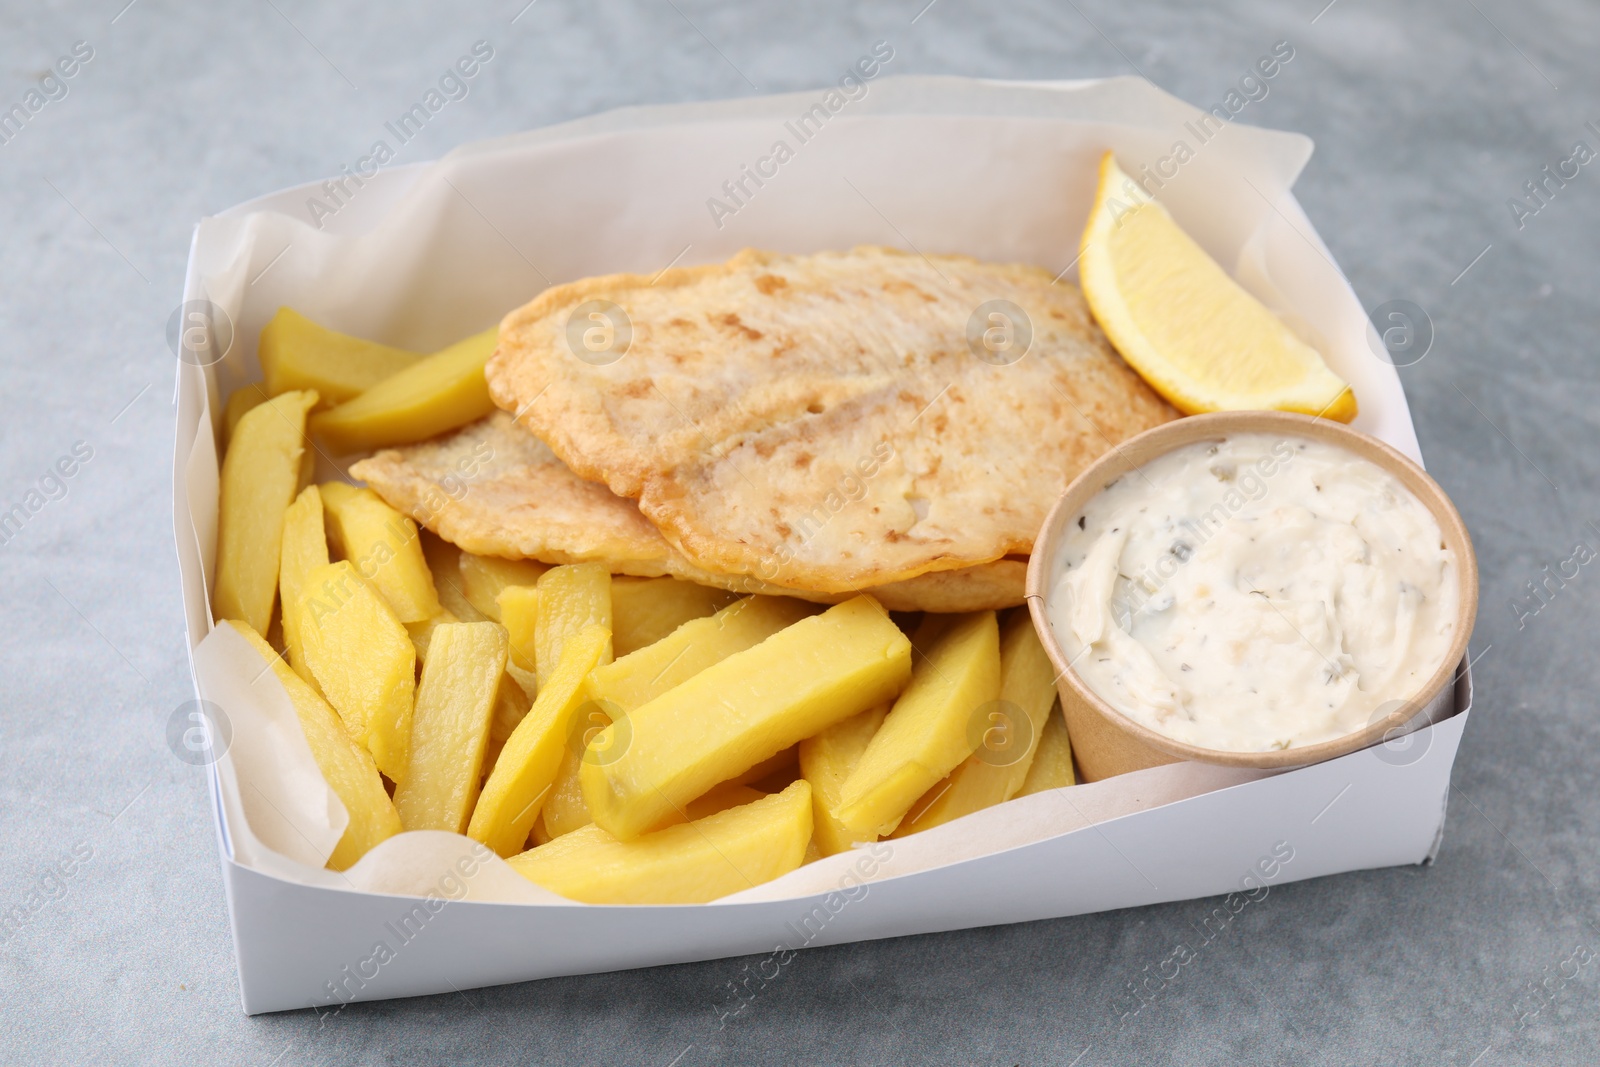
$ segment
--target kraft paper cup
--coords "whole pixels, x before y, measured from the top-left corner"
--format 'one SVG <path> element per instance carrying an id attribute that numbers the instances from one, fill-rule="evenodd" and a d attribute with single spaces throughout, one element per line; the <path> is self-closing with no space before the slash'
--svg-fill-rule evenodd
<path id="1" fill-rule="evenodd" d="M 1277 769 L 1308 765 L 1369 747 L 1413 720 L 1450 686 L 1464 656 L 1476 614 L 1478 587 L 1477 564 L 1466 525 L 1445 493 L 1417 464 L 1383 442 L 1337 422 L 1296 414 L 1268 411 L 1238 411 L 1186 417 L 1139 434 L 1103 455 L 1070 484 L 1047 517 L 1029 562 L 1026 595 L 1032 619 L 1057 674 L 1059 693 L 1081 779 L 1092 782 L 1132 771 L 1186 760 L 1246 768 Z M 1327 442 L 1375 463 L 1403 483 L 1436 518 L 1446 546 L 1456 556 L 1461 587 L 1454 639 L 1440 666 L 1416 695 L 1359 731 L 1308 747 L 1258 752 L 1240 752 L 1208 749 L 1177 741 L 1129 719 L 1096 695 L 1069 665 L 1050 623 L 1046 606 L 1052 596 L 1051 577 L 1065 527 L 1105 485 L 1167 453 L 1191 444 L 1248 432 Z"/>

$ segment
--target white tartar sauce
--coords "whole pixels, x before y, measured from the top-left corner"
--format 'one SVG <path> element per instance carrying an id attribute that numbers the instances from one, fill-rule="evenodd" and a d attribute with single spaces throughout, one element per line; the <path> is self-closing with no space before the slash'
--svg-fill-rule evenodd
<path id="1" fill-rule="evenodd" d="M 1087 686 L 1124 716 L 1176 740 L 1219 751 L 1262 751 L 1312 745 L 1358 731 L 1417 693 L 1445 658 L 1452 642 L 1459 597 L 1459 567 L 1430 511 L 1394 477 L 1372 462 L 1325 442 L 1260 434 L 1240 434 L 1179 448 L 1118 479 L 1095 496 L 1069 528 L 1054 565 L 1047 615 L 1070 664 Z"/>

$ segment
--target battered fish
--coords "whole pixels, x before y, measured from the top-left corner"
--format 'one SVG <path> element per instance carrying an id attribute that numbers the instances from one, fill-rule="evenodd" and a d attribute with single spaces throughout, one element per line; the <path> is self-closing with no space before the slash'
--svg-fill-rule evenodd
<path id="1" fill-rule="evenodd" d="M 1116 354 L 1094 324 L 1079 291 L 1039 268 L 866 247 L 794 257 L 746 249 L 725 264 L 668 270 L 660 276 L 614 275 L 557 286 L 506 317 L 487 375 L 492 394 L 577 474 L 628 497 L 688 561 L 703 571 L 837 594 L 1026 555 L 1050 505 L 1080 469 L 1122 440 L 1177 416 Z"/>
<path id="2" fill-rule="evenodd" d="M 390 504 L 449 541 L 472 553 L 510 558 L 533 558 L 549 563 L 603 562 L 614 573 L 648 577 L 671 576 L 742 593 L 790 595 L 830 603 L 849 595 L 790 589 L 739 575 L 717 575 L 697 567 L 675 551 L 629 499 L 616 496 L 604 486 L 578 478 L 549 449 L 501 411 L 448 436 L 396 450 L 387 450 L 354 465 L 350 474 L 365 481 Z M 1026 562 L 1004 560 L 976 567 L 935 573 L 869 590 L 890 610 L 957 612 L 1009 606 L 1022 603 Z"/>

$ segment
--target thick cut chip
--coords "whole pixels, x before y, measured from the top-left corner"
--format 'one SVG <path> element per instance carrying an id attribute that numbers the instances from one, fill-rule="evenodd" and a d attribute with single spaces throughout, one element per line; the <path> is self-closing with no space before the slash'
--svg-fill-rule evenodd
<path id="1" fill-rule="evenodd" d="M 916 641 L 919 650 L 925 647 L 910 680 L 841 789 L 836 818 L 851 831 L 860 834 L 888 834 L 895 829 L 914 803 L 976 750 L 1000 691 L 1001 666 L 997 622 L 993 613 L 985 612 L 949 619 L 929 618 L 923 624 Z"/>
<path id="2" fill-rule="evenodd" d="M 441 613 L 421 623 L 407 624 L 420 658 L 426 661 L 428 640 L 437 625 L 447 622 L 482 622 L 488 620 L 468 596 L 467 556 L 457 547 L 428 531 L 423 531 L 420 538 L 426 563 L 434 579 L 437 593 L 443 608 Z M 506 675 L 501 680 L 488 744 L 483 761 L 485 775 L 492 766 L 503 744 L 531 705 L 532 669 L 525 672 L 518 671 L 508 658 Z M 512 678 L 513 672 L 522 674 L 527 681 L 526 686 Z"/>
<path id="3" fill-rule="evenodd" d="M 588 681 L 588 694 L 603 706 L 624 712 L 643 706 L 712 665 L 756 645 L 815 611 L 805 603 L 788 598 L 750 597 L 738 601 L 707 618 L 691 620 L 660 641 L 593 670 Z"/>
<path id="4" fill-rule="evenodd" d="M 998 702 L 968 728 L 980 732 L 976 750 L 960 765 L 915 804 L 892 836 L 901 837 L 933 827 L 1012 798 L 1026 781 L 1056 695 L 1054 670 L 1025 609 L 1018 609 L 1002 626 L 1000 637 L 1000 686 Z"/>
<path id="5" fill-rule="evenodd" d="M 541 576 L 537 585 L 536 616 L 532 640 L 538 686 L 544 686 L 560 662 L 563 648 L 567 641 L 590 626 L 603 626 L 609 633 L 612 627 L 612 610 L 609 573 L 601 564 L 558 565 Z M 598 662 L 603 665 L 614 661 L 612 648 L 609 641 Z M 501 600 L 503 614 L 508 604 L 508 600 Z"/>
<path id="6" fill-rule="evenodd" d="M 367 746 L 383 773 L 396 782 L 404 782 L 409 758 L 415 679 L 416 651 L 409 634 L 395 617 L 387 601 L 345 560 L 312 569 L 305 575 L 299 600 L 287 609 L 295 612 L 305 659 L 320 689 L 341 716 L 353 738 Z"/>
<path id="7" fill-rule="evenodd" d="M 299 613 L 292 608 L 299 600 L 305 578 L 314 569 L 329 564 L 329 558 L 321 498 L 316 486 L 307 486 L 285 512 L 280 561 L 280 601 L 284 608 L 281 616 L 284 643 L 290 664 L 299 675 L 314 686 L 314 679 L 306 662 L 298 627 Z"/>
<path id="8" fill-rule="evenodd" d="M 624 578 L 611 581 L 614 653 L 620 657 L 665 638 L 685 622 L 710 615 L 735 600 L 730 592 L 672 578 Z"/>
<path id="9" fill-rule="evenodd" d="M 403 624 L 412 641 L 419 664 L 426 661 L 434 634 L 440 625 L 461 623 L 462 620 L 446 609 L 442 608 L 440 612 L 423 621 Z"/>
<path id="10" fill-rule="evenodd" d="M 679 551 L 705 570 L 827 592 L 842 592 L 1028 553 L 1049 507 L 1078 472 L 1114 444 L 1176 415 L 1116 354 L 1093 322 L 1079 291 L 1042 268 L 866 248 L 793 257 L 747 249 L 725 264 L 668 270 L 659 276 L 615 275 L 553 287 L 507 317 L 486 372 L 496 404 L 512 412 L 576 472 L 629 497 Z M 590 300 L 617 304 L 628 318 L 632 337 L 623 357 L 606 363 L 578 357 L 569 341 L 570 317 Z"/>
<path id="11" fill-rule="evenodd" d="M 395 790 L 394 802 L 406 830 L 430 829 L 463 832 L 479 792 L 481 766 L 507 653 L 506 631 L 493 622 L 441 624 L 429 645 L 433 653 L 425 662 L 417 690 L 410 737 L 411 751 L 406 779 Z"/>
<path id="12" fill-rule="evenodd" d="M 852 594 L 788 588 L 744 575 L 720 574 L 698 567 L 680 554 L 640 512 L 636 503 L 575 475 L 543 443 L 515 424 L 509 414 L 500 412 L 440 439 L 377 454 L 354 465 L 350 470 L 393 506 L 451 543 L 479 556 L 463 556 L 463 573 L 470 559 L 492 559 L 501 565 L 522 557 L 550 564 L 600 562 L 613 574 L 646 577 L 669 576 L 734 592 L 797 596 L 819 602 L 840 602 Z M 906 580 L 864 588 L 890 610 L 958 612 L 1015 606 L 1023 601 L 1026 559 L 1002 559 L 971 567 L 931 572 Z"/>
<path id="13" fill-rule="evenodd" d="M 229 397 L 225 405 L 222 430 L 222 444 L 225 451 L 239 422 L 244 415 L 270 398 L 262 383 L 253 383 L 236 389 Z"/>
<path id="14" fill-rule="evenodd" d="M 355 337 L 326 328 L 287 307 L 281 307 L 261 332 L 257 356 L 263 369 L 266 392 L 273 396 L 294 389 L 315 389 L 325 406 L 340 404 L 351 399 L 390 376 L 423 360 L 423 355 Z"/>
<path id="15" fill-rule="evenodd" d="M 313 756 L 326 781 L 343 804 L 350 818 L 347 827 L 327 862 L 329 869 L 344 870 L 354 864 L 372 847 L 402 831 L 401 819 L 384 787 L 376 765 L 367 751 L 351 738 L 338 716 L 323 698 L 286 665 L 266 641 L 246 623 L 231 619 L 228 623 L 255 648 L 286 690 Z"/>
<path id="16" fill-rule="evenodd" d="M 597 734 L 592 744 L 603 752 L 620 752 L 613 760 L 586 762 L 579 771 L 583 793 L 595 823 L 621 839 L 630 839 L 657 827 L 674 812 L 702 794 L 835 723 L 894 697 L 911 675 L 911 644 L 871 598 L 863 595 L 796 623 L 749 649 L 731 655 L 635 710 Z"/>
<path id="17" fill-rule="evenodd" d="M 498 617 L 510 638 L 510 658 L 508 663 L 527 675 L 534 675 L 537 667 L 537 650 L 536 639 L 539 603 L 539 591 L 536 586 L 518 585 L 506 585 L 499 591 L 495 603 L 499 611 Z"/>
<path id="18" fill-rule="evenodd" d="M 484 621 L 488 617 L 473 604 L 468 596 L 460 562 L 463 554 L 459 548 L 430 531 L 424 530 L 419 535 L 426 564 L 434 581 L 436 592 L 443 609 L 462 622 Z"/>
<path id="19" fill-rule="evenodd" d="M 465 596 L 480 613 L 496 621 L 502 621 L 498 601 L 499 594 L 507 587 L 534 587 L 549 567 L 543 563 L 475 555 L 469 552 L 459 554 L 458 571 Z"/>
<path id="20" fill-rule="evenodd" d="M 548 841 L 593 822 L 582 793 L 580 773 L 589 740 L 613 721 L 600 705 L 591 700 L 580 706 L 569 729 L 568 741 L 553 785 L 542 807 L 539 821 L 535 828 Z"/>
<path id="21" fill-rule="evenodd" d="M 544 843 L 592 823 L 583 795 L 578 773 L 585 756 L 580 752 L 575 754 L 570 744 L 555 784 L 543 806 L 540 819 L 535 827 L 536 835 L 542 830 L 543 838 L 534 838 Z M 759 800 L 767 793 L 733 780 L 714 788 L 685 806 L 682 812 L 668 817 L 667 824 L 698 820 L 721 811 Z M 609 724 L 591 703 L 579 712 L 595 715 L 598 730 Z"/>
<path id="22" fill-rule="evenodd" d="M 467 835 L 491 847 L 503 857 L 520 853 L 558 773 L 574 716 L 582 702 L 584 680 L 610 642 L 610 632 L 604 627 L 594 625 L 565 643 L 563 661 L 505 743 L 485 784 L 468 824 Z"/>
<path id="23" fill-rule="evenodd" d="M 828 856 L 849 850 L 855 843 L 875 841 L 878 834 L 853 832 L 834 816 L 839 806 L 843 783 L 855 768 L 889 711 L 888 704 L 866 711 L 836 724 L 801 742 L 799 746 L 799 763 L 802 776 L 812 785 L 814 808 L 814 843 L 820 856 Z"/>
<path id="24" fill-rule="evenodd" d="M 783 792 L 622 842 L 598 826 L 587 826 L 509 859 L 510 866 L 528 879 L 566 897 L 591 903 L 618 904 L 699 904 L 766 882 L 800 866 L 813 830 L 810 785 L 799 780 Z"/>
<path id="25" fill-rule="evenodd" d="M 527 691 L 512 675 L 509 670 L 501 677 L 489 737 L 482 765 L 484 779 L 491 773 L 505 744 L 530 709 L 532 700 Z"/>
<path id="26" fill-rule="evenodd" d="M 689 621 L 665 639 L 592 671 L 588 683 L 588 694 L 605 707 L 626 712 L 650 702 L 714 664 L 754 646 L 815 612 L 808 604 L 788 598 L 748 597 L 735 602 L 709 618 Z"/>
<path id="27" fill-rule="evenodd" d="M 1074 785 L 1075 779 L 1070 740 L 1064 718 L 1058 706 L 1045 725 L 1036 753 L 1024 782 L 1017 795 L 1024 796 L 1047 790 Z"/>
<path id="28" fill-rule="evenodd" d="M 245 413 L 236 429 L 220 470 L 216 567 L 212 606 L 216 617 L 240 619 L 262 634 L 269 629 L 277 594 L 284 516 L 296 494 L 303 451 L 306 413 L 318 400 L 315 391 L 285 393 Z"/>
<path id="29" fill-rule="evenodd" d="M 441 604 L 423 554 L 416 524 L 383 502 L 373 491 L 332 481 L 320 487 L 330 545 L 382 593 L 401 622 L 421 622 L 440 612 Z"/>
<path id="30" fill-rule="evenodd" d="M 383 379 L 359 395 L 310 419 L 312 428 L 335 452 L 346 453 L 422 440 L 459 427 L 487 415 L 494 408 L 487 392 L 483 368 L 496 343 L 496 330 L 492 328 L 457 343 Z"/>
<path id="31" fill-rule="evenodd" d="M 714 814 L 757 801 L 770 794 L 736 782 L 729 782 L 718 786 L 686 805 L 681 816 L 674 815 L 672 825 L 704 819 Z"/>

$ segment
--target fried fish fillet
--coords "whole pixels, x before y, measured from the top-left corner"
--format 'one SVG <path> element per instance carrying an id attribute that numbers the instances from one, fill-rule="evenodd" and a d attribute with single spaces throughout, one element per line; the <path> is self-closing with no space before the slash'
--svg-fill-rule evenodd
<path id="1" fill-rule="evenodd" d="M 640 510 L 690 562 L 708 571 L 826 592 L 841 592 L 1026 555 L 1051 504 L 1080 469 L 1119 441 L 1178 416 L 1111 350 L 1077 290 L 1040 268 L 865 247 L 796 257 L 746 249 L 725 264 L 667 270 L 658 278 L 618 274 L 554 287 L 506 317 L 487 373 L 492 395 L 581 476 L 639 501 Z M 588 343 L 589 322 L 613 328 L 598 353 Z"/>
<path id="2" fill-rule="evenodd" d="M 603 562 L 615 573 L 649 577 L 670 576 L 738 592 L 790 595 L 829 603 L 849 594 L 794 590 L 739 575 L 713 574 L 694 565 L 673 549 L 631 500 L 614 495 L 605 486 L 580 479 L 545 446 L 501 411 L 450 435 L 400 449 L 384 451 L 351 467 L 352 475 L 365 481 L 390 504 L 468 552 L 512 558 L 531 558 L 550 563 Z M 1018 560 L 1003 560 L 975 567 L 934 573 L 869 590 L 890 610 L 968 611 L 1016 605 L 1022 602 L 1026 564 Z"/>

